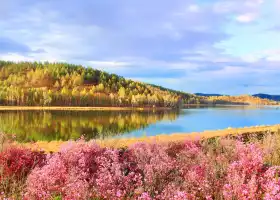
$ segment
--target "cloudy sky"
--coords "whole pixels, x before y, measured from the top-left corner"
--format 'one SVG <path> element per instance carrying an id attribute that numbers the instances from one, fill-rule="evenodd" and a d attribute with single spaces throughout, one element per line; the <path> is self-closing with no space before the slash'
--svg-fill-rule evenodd
<path id="1" fill-rule="evenodd" d="M 261 93 L 280 94 L 280 0 L 0 0 L 0 59 L 20 61 L 22 60 L 63 61 L 85 65 L 111 72 L 133 79 L 161 85 L 171 88 L 191 92 L 197 92 L 230 94 Z"/>

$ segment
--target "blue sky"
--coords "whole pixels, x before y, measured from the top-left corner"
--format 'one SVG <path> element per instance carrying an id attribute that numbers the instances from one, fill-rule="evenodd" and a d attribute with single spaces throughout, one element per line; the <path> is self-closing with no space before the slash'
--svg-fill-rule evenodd
<path id="1" fill-rule="evenodd" d="M 111 72 L 133 79 L 161 85 L 167 87 L 188 92 L 222 93 L 227 94 L 263 93 L 280 94 L 280 0 L 153 0 L 28 0 L 0 0 L 0 59 L 19 61 L 23 60 L 64 61 L 85 65 Z"/>

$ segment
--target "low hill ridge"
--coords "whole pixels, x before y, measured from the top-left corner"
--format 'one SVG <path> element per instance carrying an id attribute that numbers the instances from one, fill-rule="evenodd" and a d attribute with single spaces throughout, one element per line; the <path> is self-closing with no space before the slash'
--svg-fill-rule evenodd
<path id="1" fill-rule="evenodd" d="M 200 97 L 191 94 L 169 89 L 162 87 L 130 80 L 117 75 L 87 67 L 65 63 L 33 62 L 14 62 L 0 61 L 0 105 L 29 106 L 136 106 L 141 107 L 145 106 L 152 107 L 174 107 L 186 103 L 199 103 Z"/>

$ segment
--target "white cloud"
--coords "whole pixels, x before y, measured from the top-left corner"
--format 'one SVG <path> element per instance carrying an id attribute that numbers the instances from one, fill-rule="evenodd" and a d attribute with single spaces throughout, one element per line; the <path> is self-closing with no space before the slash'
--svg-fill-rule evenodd
<path id="1" fill-rule="evenodd" d="M 4 54 L 0 55 L 0 60 L 13 61 L 17 62 L 22 61 L 30 61 L 30 62 L 34 61 L 38 61 L 45 62 L 43 61 L 54 62 L 67 62 L 67 60 L 63 59 L 60 58 L 54 55 L 53 55 L 46 53 L 31 53 L 28 55 L 23 55 L 16 53 L 10 53 L 8 54 Z"/>
<path id="2" fill-rule="evenodd" d="M 213 6 L 213 10 L 214 12 L 223 14 L 231 12 L 235 10 L 236 10 L 236 4 L 232 1 L 220 1 L 216 2 Z"/>
<path id="3" fill-rule="evenodd" d="M 88 63 L 92 65 L 96 65 L 111 66 L 126 66 L 130 64 L 125 62 L 109 61 L 89 61 Z"/>
<path id="4" fill-rule="evenodd" d="M 87 61 L 86 64 L 92 67 L 106 71 L 114 72 L 123 71 L 127 70 L 127 69 L 130 65 L 131 64 L 127 62 L 111 61 Z"/>
<path id="5" fill-rule="evenodd" d="M 246 0 L 245 3 L 246 6 L 253 7 L 257 7 L 264 3 L 264 0 Z"/>
<path id="6" fill-rule="evenodd" d="M 280 55 L 279 57 L 280 53 L 280 49 L 273 49 L 269 50 L 265 50 L 259 53 L 259 55 L 266 58 L 266 60 L 271 61 L 280 61 Z"/>
<path id="7" fill-rule="evenodd" d="M 0 55 L 0 60 L 11 61 L 19 62 L 20 61 L 34 61 L 34 59 L 30 57 L 21 55 L 16 53 L 8 53 L 10 54 Z"/>
<path id="8" fill-rule="evenodd" d="M 248 23 L 254 21 L 257 17 L 258 16 L 254 13 L 247 13 L 239 15 L 236 17 L 236 19 L 237 21 L 243 23 Z"/>
<path id="9" fill-rule="evenodd" d="M 188 10 L 191 12 L 199 12 L 200 11 L 200 7 L 197 5 L 193 4 L 188 6 Z"/>
<path id="10" fill-rule="evenodd" d="M 244 60 L 243 61 L 250 63 L 253 63 L 258 61 L 259 59 L 260 58 L 255 55 L 249 54 L 251 55 L 247 55 L 240 57 Z"/>
<path id="11" fill-rule="evenodd" d="M 280 61 L 280 56 L 279 58 L 280 53 L 280 49 L 266 49 L 268 50 L 264 50 L 250 53 L 250 54 L 242 56 L 242 59 L 246 62 L 254 62 L 256 63 L 263 59 L 267 60 L 268 61 L 274 62 L 275 61 Z"/>

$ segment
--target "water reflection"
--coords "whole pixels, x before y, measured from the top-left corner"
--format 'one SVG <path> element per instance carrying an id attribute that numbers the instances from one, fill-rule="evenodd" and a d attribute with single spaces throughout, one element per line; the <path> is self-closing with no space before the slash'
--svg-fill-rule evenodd
<path id="1" fill-rule="evenodd" d="M 114 136 L 119 135 L 146 128 L 150 125 L 162 120 L 175 120 L 179 115 L 179 111 L 0 111 L 0 132 L 6 133 L 10 138 L 12 134 L 16 134 L 16 140 L 20 142 L 43 141 L 62 140 L 64 141 L 72 139 L 77 139 L 83 135 L 84 135 L 86 140 L 93 139 L 102 139 Z"/>

